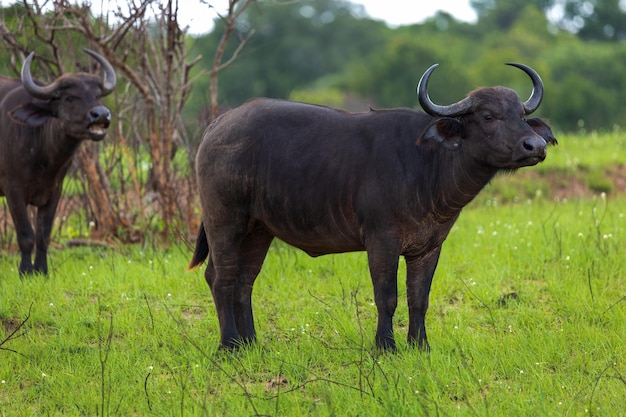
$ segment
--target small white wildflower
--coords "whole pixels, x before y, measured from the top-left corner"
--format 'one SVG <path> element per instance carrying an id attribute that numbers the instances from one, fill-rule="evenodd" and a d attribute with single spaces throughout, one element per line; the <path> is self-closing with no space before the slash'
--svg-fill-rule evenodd
<path id="1" fill-rule="evenodd" d="M 522 373 L 523 375 L 524 371 L 520 369 L 519 371 L 521 375 Z"/>
<path id="2" fill-rule="evenodd" d="M 579 232 L 578 235 L 579 238 L 583 238 L 584 236 L 585 235 L 581 232 Z"/>
<path id="3" fill-rule="evenodd" d="M 172 297 L 172 295 L 173 294 L 169 293 L 168 292 L 167 297 Z"/>
<path id="4" fill-rule="evenodd" d="M 42 373 L 42 378 L 43 378 L 47 377 L 47 374 L 46 373 Z"/>
<path id="5" fill-rule="evenodd" d="M 7 382 L 4 380 L 2 380 L 1 383 L 4 384 Z"/>
<path id="6" fill-rule="evenodd" d="M 149 366 L 148 369 L 150 371 L 154 370 L 153 369 L 153 366 Z"/>
<path id="7" fill-rule="evenodd" d="M 54 305 L 51 301 L 49 304 L 49 307 L 54 307 Z"/>

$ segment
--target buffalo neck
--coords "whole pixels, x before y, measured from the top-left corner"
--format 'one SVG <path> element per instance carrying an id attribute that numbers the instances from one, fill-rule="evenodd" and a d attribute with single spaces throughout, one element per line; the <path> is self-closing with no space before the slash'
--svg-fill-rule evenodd
<path id="1" fill-rule="evenodd" d="M 496 168 L 480 163 L 461 150 L 456 151 L 440 150 L 437 153 L 437 168 L 433 174 L 438 177 L 430 183 L 435 187 L 431 190 L 433 215 L 441 224 L 457 217 L 461 210 L 476 197 L 481 190 L 487 185 L 497 172 Z"/>
<path id="2" fill-rule="evenodd" d="M 58 120 L 51 119 L 41 127 L 44 131 L 42 135 L 37 135 L 43 139 L 40 144 L 42 152 L 39 155 L 45 155 L 45 165 L 51 168 L 57 169 L 67 163 L 73 156 L 82 142 L 81 140 L 66 135 Z"/>

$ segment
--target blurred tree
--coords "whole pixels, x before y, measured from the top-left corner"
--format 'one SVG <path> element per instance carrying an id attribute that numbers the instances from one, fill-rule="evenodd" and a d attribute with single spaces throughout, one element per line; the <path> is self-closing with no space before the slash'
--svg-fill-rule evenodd
<path id="1" fill-rule="evenodd" d="M 623 64 L 626 60 L 626 45 L 610 43 L 588 43 L 575 40 L 560 45 L 550 50 L 550 54 L 545 56 L 546 64 L 545 76 L 550 80 L 549 91 L 542 106 L 544 111 L 555 123 L 559 129 L 570 131 L 576 130 L 582 122 L 587 130 L 601 129 L 612 129 L 614 125 L 626 126 L 626 102 L 623 95 L 626 90 L 626 75 L 623 70 Z"/>
<path id="2" fill-rule="evenodd" d="M 560 26 L 575 33 L 583 39 L 596 40 L 604 40 L 621 41 L 626 39 L 626 3 L 622 0 L 566 0 L 563 5 L 558 5 L 558 11 L 562 16 L 559 22 Z"/>
<path id="3" fill-rule="evenodd" d="M 532 4 L 550 15 L 552 22 L 562 29 L 576 34 L 583 39 L 596 40 L 607 40 L 618 41 L 626 39 L 626 3 L 622 0 L 530 0 L 522 3 L 517 0 L 470 0 L 471 5 L 477 13 L 480 19 L 480 24 L 489 24 L 504 29 L 508 28 L 512 22 L 516 20 L 516 15 L 521 7 Z"/>
<path id="4" fill-rule="evenodd" d="M 392 31 L 384 23 L 362 18 L 364 13 L 361 7 L 342 0 L 304 0 L 295 2 L 257 1 L 240 16 L 234 38 L 245 39 L 253 29 L 255 35 L 249 39 L 245 52 L 241 53 L 236 61 L 220 74 L 220 105 L 223 110 L 236 106 L 251 97 L 262 96 L 287 98 L 292 90 L 306 88 L 324 76 L 338 72 L 355 59 L 366 56 L 382 47 L 385 37 Z M 206 111 L 209 100 L 208 96 L 207 79 L 199 79 L 190 98 L 187 120 L 190 125 L 199 123 L 202 128 L 211 117 Z M 223 30 L 222 22 L 217 21 L 214 31 L 207 36 L 193 39 L 191 52 L 203 54 L 202 67 L 209 68 L 207 51 L 215 51 L 219 35 Z M 226 54 L 232 54 L 237 46 L 229 45 L 226 50 Z"/>
<path id="5" fill-rule="evenodd" d="M 516 0 L 473 0 L 472 4 L 479 10 L 479 23 L 473 24 L 456 21 L 451 15 L 441 12 L 423 23 L 391 29 L 380 22 L 364 18 L 360 9 L 344 1 L 322 0 L 280 3 L 259 0 L 241 16 L 234 37 L 245 38 L 253 29 L 256 33 L 236 62 L 220 75 L 220 111 L 237 105 L 254 96 L 295 97 L 356 110 L 366 110 L 369 104 L 374 107 L 416 106 L 415 87 L 420 76 L 431 64 L 438 62 L 441 66 L 433 77 L 431 87 L 434 100 L 443 103 L 456 101 L 475 87 L 500 84 L 513 88 L 524 98 L 531 92 L 526 76 L 503 64 L 508 61 L 521 62 L 532 66 L 540 72 L 546 84 L 546 97 L 539 115 L 548 115 L 553 123 L 562 129 L 575 130 L 581 115 L 588 115 L 587 127 L 612 129 L 613 121 L 622 119 L 614 95 L 618 93 L 607 81 L 619 86 L 623 77 L 617 67 L 621 61 L 606 62 L 609 73 L 589 78 L 576 75 L 581 57 L 589 47 L 613 52 L 589 54 L 603 64 L 611 55 L 621 57 L 620 43 L 581 42 L 579 36 L 558 28 L 547 16 L 553 16 L 555 8 L 575 0 L 533 0 L 521 3 Z M 196 84 L 188 107 L 188 126 L 196 124 L 201 131 L 208 120 L 207 78 L 200 78 Z M 204 53 L 215 49 L 217 34 L 192 40 L 193 50 Z M 583 96 L 577 99 L 569 89 L 577 82 L 581 87 L 577 92 L 589 90 L 589 102 L 598 103 L 585 113 Z M 567 50 L 575 48 L 577 57 L 568 60 Z M 343 99 L 337 96 L 338 91 L 343 91 Z"/>
<path id="6" fill-rule="evenodd" d="M 524 2 L 517 0 L 470 0 L 470 5 L 476 12 L 479 17 L 480 25 L 486 24 L 503 30 L 509 29 L 517 19 L 519 12 L 528 5 L 532 5 L 544 11 L 549 10 L 557 0 L 528 0 Z"/>

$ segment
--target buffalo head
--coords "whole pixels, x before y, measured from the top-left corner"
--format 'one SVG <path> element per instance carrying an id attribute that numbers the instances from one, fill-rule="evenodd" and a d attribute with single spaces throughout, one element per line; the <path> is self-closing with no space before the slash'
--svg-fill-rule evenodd
<path id="1" fill-rule="evenodd" d="M 531 68 L 523 64 L 507 63 L 524 71 L 532 80 L 533 90 L 529 99 L 522 103 L 516 92 L 508 88 L 502 87 L 481 88 L 472 92 L 464 99 L 451 105 L 445 106 L 434 104 L 428 96 L 427 87 L 430 76 L 438 64 L 431 66 L 424 74 L 418 83 L 418 96 L 421 106 L 427 113 L 436 118 L 420 137 L 419 142 L 436 142 L 450 149 L 459 149 L 466 146 L 466 151 L 477 161 L 481 161 L 496 169 L 513 169 L 537 164 L 545 159 L 547 144 L 557 144 L 550 127 L 540 119 L 527 119 L 539 106 L 543 97 L 543 82 L 537 73 Z"/>
<path id="2" fill-rule="evenodd" d="M 31 76 L 30 67 L 34 52 L 29 55 L 23 65 L 21 73 L 22 84 L 29 95 L 36 98 L 16 108 L 11 113 L 12 118 L 18 122 L 33 126 L 41 126 L 51 118 L 58 119 L 66 135 L 78 140 L 89 139 L 96 141 L 102 140 L 110 123 L 111 117 L 111 111 L 100 103 L 100 98 L 110 94 L 116 85 L 116 76 L 112 66 L 105 58 L 93 51 L 85 49 L 86 53 L 93 57 L 105 69 L 103 78 L 92 74 L 80 73 L 64 74 L 48 85 L 41 85 L 35 82 Z"/>

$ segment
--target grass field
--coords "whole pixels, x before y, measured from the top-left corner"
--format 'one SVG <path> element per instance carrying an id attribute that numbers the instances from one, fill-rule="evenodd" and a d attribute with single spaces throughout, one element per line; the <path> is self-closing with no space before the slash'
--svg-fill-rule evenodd
<path id="1" fill-rule="evenodd" d="M 408 322 L 402 264 L 400 274 L 400 301 L 394 324 L 400 352 L 382 355 L 373 348 L 376 314 L 364 253 L 358 253 L 312 258 L 279 242 L 273 246 L 255 288 L 254 300 L 259 344 L 234 354 L 218 353 L 219 331 L 213 304 L 201 270 L 184 272 L 192 251 L 183 243 L 161 250 L 143 250 L 138 247 L 56 249 L 51 255 L 51 277 L 18 278 L 16 254 L 1 254 L 0 263 L 0 416 L 61 415 L 129 415 L 243 416 L 254 415 L 387 416 L 456 415 L 489 416 L 626 416 L 626 279 L 626 201 L 609 175 L 618 171 L 626 154 L 618 132 L 600 137 L 558 137 L 562 145 L 551 150 L 545 165 L 497 179 L 479 199 L 466 208 L 446 241 L 433 284 L 427 324 L 432 351 L 428 354 L 407 347 L 405 340 Z M 562 182 L 587 183 L 588 192 L 581 198 L 557 198 L 551 195 L 555 173 L 563 173 Z M 589 173 L 602 169 L 611 186 L 602 194 L 590 185 L 602 182 Z"/>

